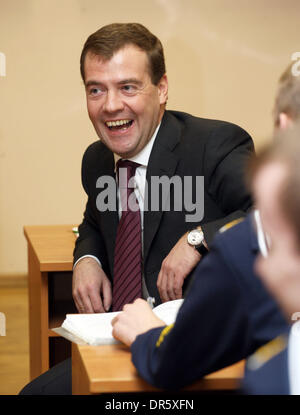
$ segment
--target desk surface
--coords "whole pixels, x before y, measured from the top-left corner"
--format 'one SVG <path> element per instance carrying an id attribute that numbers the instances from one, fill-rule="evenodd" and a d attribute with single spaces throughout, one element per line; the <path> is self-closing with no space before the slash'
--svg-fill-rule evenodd
<path id="1" fill-rule="evenodd" d="M 37 258 L 40 265 L 40 271 L 71 271 L 73 263 L 73 250 L 76 239 L 76 237 L 72 231 L 72 228 L 77 225 L 47 225 L 41 226 L 35 225 L 37 226 L 25 226 L 23 231 L 28 242 L 31 246 Z"/>
<path id="2" fill-rule="evenodd" d="M 84 394 L 88 393 L 92 394 L 122 392 L 138 392 L 159 391 L 139 377 L 135 368 L 131 361 L 131 354 L 127 346 L 121 345 L 89 346 L 72 344 L 72 358 L 73 362 L 72 371 L 72 384 L 74 394 Z M 209 375 L 186 388 L 188 390 L 229 390 L 238 388 L 239 384 L 244 372 L 244 361 Z"/>

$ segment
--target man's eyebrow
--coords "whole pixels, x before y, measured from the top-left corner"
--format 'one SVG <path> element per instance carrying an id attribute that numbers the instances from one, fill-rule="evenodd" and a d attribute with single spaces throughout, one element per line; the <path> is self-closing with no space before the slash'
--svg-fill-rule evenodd
<path id="1" fill-rule="evenodd" d="M 90 80 L 85 83 L 85 87 L 88 87 L 92 85 L 95 86 L 93 85 L 97 86 L 101 85 L 101 83 L 97 81 L 93 80 Z"/>
<path id="2" fill-rule="evenodd" d="M 142 85 L 142 81 L 141 81 L 136 78 L 129 78 L 127 79 L 122 80 L 116 83 L 119 85 L 132 84 L 138 85 Z M 97 86 L 102 85 L 102 83 L 98 81 L 94 80 L 91 79 L 85 83 L 85 87 L 87 88 L 91 86 Z"/>
<path id="3" fill-rule="evenodd" d="M 118 82 L 119 85 L 130 84 L 132 84 L 141 85 L 142 83 L 143 82 L 135 78 L 129 78 Z"/>

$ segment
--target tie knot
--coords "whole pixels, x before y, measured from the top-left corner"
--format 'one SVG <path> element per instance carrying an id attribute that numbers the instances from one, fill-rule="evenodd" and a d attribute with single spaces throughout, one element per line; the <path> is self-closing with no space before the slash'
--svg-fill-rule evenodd
<path id="1" fill-rule="evenodd" d="M 120 181 L 120 179 L 119 172 L 121 168 L 123 168 L 127 170 L 127 180 L 128 180 L 135 175 L 135 173 L 136 169 L 141 165 L 139 164 L 129 160 L 125 160 L 119 159 L 116 164 L 118 177 Z"/>

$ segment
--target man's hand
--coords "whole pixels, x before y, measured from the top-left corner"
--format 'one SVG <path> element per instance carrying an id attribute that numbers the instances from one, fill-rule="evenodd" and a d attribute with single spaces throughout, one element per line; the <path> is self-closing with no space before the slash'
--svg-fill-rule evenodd
<path id="1" fill-rule="evenodd" d="M 111 284 L 109 280 L 99 264 L 93 258 L 87 257 L 79 261 L 76 265 L 73 272 L 73 298 L 79 313 L 100 313 L 108 311 L 112 302 L 112 293 Z"/>
<path id="2" fill-rule="evenodd" d="M 146 301 L 141 299 L 136 299 L 133 304 L 128 304 L 124 306 L 123 311 L 116 316 L 112 321 L 113 330 L 112 333 L 115 338 L 120 341 L 129 346 L 134 342 L 137 336 L 153 328 L 167 325 L 155 315 L 150 307 Z"/>
<path id="3" fill-rule="evenodd" d="M 162 302 L 178 299 L 182 298 L 182 288 L 184 280 L 201 259 L 201 255 L 191 246 L 187 242 L 187 234 L 184 234 L 179 240 L 167 256 L 162 263 L 162 266 L 158 276 L 157 285 Z"/>

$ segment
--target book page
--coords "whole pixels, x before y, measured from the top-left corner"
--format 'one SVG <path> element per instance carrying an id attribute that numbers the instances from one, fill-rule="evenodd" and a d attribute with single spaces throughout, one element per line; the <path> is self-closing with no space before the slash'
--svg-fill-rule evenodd
<path id="1" fill-rule="evenodd" d="M 69 340 L 79 344 L 78 337 L 82 341 L 90 345 L 116 344 L 121 343 L 112 337 L 112 327 L 111 322 L 116 315 L 120 313 L 120 312 L 99 313 L 91 314 L 67 314 L 62 326 L 58 329 L 53 330 Z M 153 309 L 153 312 L 168 325 L 174 323 L 179 309 L 183 302 L 183 299 L 179 299 L 161 304 Z"/>
<path id="2" fill-rule="evenodd" d="M 119 343 L 112 335 L 112 329 L 111 320 L 120 312 L 112 312 L 110 313 L 80 314 L 70 314 L 66 316 L 66 318 L 61 327 L 76 336 L 80 338 L 87 343 L 91 345 L 108 344 L 114 344 Z"/>
<path id="3" fill-rule="evenodd" d="M 153 311 L 157 316 L 158 317 L 166 323 L 166 325 L 169 325 L 175 322 L 177 314 L 184 300 L 183 299 L 179 299 L 177 300 L 169 301 L 161 304 L 153 309 Z"/>

